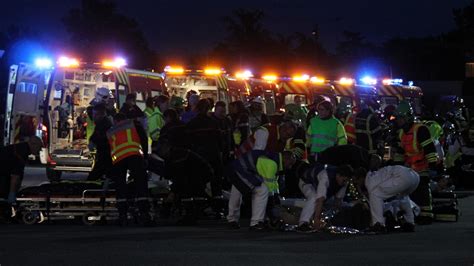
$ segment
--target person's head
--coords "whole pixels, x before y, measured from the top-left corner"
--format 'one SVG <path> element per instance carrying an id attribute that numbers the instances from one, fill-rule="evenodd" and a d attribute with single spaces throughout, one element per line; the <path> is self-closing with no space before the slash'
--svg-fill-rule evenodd
<path id="1" fill-rule="evenodd" d="M 164 95 L 161 95 L 156 98 L 156 105 L 160 110 L 162 112 L 166 111 L 169 107 L 169 103 L 170 101 L 169 97 L 168 97 Z"/>
<path id="2" fill-rule="evenodd" d="M 148 97 L 146 101 L 146 107 L 150 108 L 154 108 L 155 106 L 155 102 L 153 97 Z"/>
<path id="3" fill-rule="evenodd" d="M 93 112 L 92 110 L 93 115 L 93 119 L 94 121 L 98 121 L 102 119 L 106 116 L 107 112 L 106 111 L 106 104 L 104 103 L 99 103 L 93 107 Z"/>
<path id="4" fill-rule="evenodd" d="M 258 96 L 253 99 L 252 99 L 250 107 L 251 110 L 259 112 L 263 111 L 263 105 L 264 103 L 262 97 Z"/>
<path id="5" fill-rule="evenodd" d="M 207 114 L 209 110 L 210 105 L 207 99 L 202 99 L 200 100 L 199 100 L 195 108 L 196 112 L 199 114 L 203 114 L 207 115 Z"/>
<path id="6" fill-rule="evenodd" d="M 397 126 L 401 128 L 410 123 L 413 122 L 414 118 L 413 114 L 413 110 L 409 102 L 407 101 L 401 100 L 395 111 L 395 114 Z"/>
<path id="7" fill-rule="evenodd" d="M 131 94 L 127 94 L 126 99 L 126 103 L 129 105 L 136 105 L 137 94 L 135 93 L 129 93 Z"/>
<path id="8" fill-rule="evenodd" d="M 215 115 L 219 118 L 224 118 L 226 115 L 226 103 L 222 101 L 217 101 L 215 105 L 215 109 L 214 111 Z"/>
<path id="9" fill-rule="evenodd" d="M 294 165 L 296 161 L 296 157 L 292 152 L 288 151 L 284 151 L 282 154 L 282 162 L 284 170 L 291 169 L 293 165 Z"/>
<path id="10" fill-rule="evenodd" d="M 189 100 L 192 94 L 193 95 L 197 95 L 197 92 L 193 90 L 189 90 L 186 94 L 186 95 L 185 97 L 188 102 L 189 102 Z"/>
<path id="11" fill-rule="evenodd" d="M 199 95 L 195 94 L 191 94 L 188 100 L 188 107 L 191 107 L 189 108 L 194 109 L 197 105 L 200 100 Z"/>
<path id="12" fill-rule="evenodd" d="M 294 103 L 299 106 L 303 103 L 303 100 L 301 96 L 297 95 L 294 97 Z"/>
<path id="13" fill-rule="evenodd" d="M 336 182 L 341 186 L 347 184 L 348 180 L 352 178 L 353 174 L 353 168 L 349 165 L 341 165 L 336 168 Z"/>
<path id="14" fill-rule="evenodd" d="M 111 91 L 107 88 L 103 87 L 99 87 L 101 88 L 97 88 L 95 95 L 95 101 L 98 102 L 108 102 L 112 95 L 111 96 Z"/>
<path id="15" fill-rule="evenodd" d="M 382 157 L 376 154 L 371 154 L 369 158 L 369 170 L 371 171 L 375 171 L 381 168 L 383 162 Z"/>
<path id="16" fill-rule="evenodd" d="M 39 137 L 35 136 L 33 136 L 29 138 L 27 143 L 30 150 L 30 153 L 35 155 L 39 154 L 40 151 L 43 147 L 44 146 L 42 141 Z"/>
<path id="17" fill-rule="evenodd" d="M 163 114 L 165 121 L 166 124 L 173 122 L 175 122 L 179 120 L 179 117 L 177 111 L 173 109 L 167 109 Z"/>
<path id="18" fill-rule="evenodd" d="M 355 169 L 354 174 L 354 184 L 359 187 L 363 186 L 365 182 L 365 179 L 367 175 L 367 171 L 365 168 L 361 167 Z"/>
<path id="19" fill-rule="evenodd" d="M 317 107 L 318 114 L 321 119 L 327 119 L 333 116 L 333 106 L 331 102 L 329 101 L 323 101 L 318 104 Z"/>
<path id="20" fill-rule="evenodd" d="M 290 138 L 294 137 L 295 134 L 297 129 L 295 124 L 293 122 L 289 121 L 285 121 L 280 125 L 279 130 L 280 139 L 284 141 L 288 140 Z"/>
<path id="21" fill-rule="evenodd" d="M 214 108 L 215 102 L 213 98 L 209 97 L 207 99 L 209 103 L 210 107 L 210 111 L 211 110 Z"/>

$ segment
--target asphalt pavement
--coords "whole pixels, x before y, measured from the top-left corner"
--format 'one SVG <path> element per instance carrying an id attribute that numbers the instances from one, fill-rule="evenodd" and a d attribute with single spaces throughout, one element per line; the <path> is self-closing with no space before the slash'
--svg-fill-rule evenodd
<path id="1" fill-rule="evenodd" d="M 470 196 L 459 200 L 462 215 L 457 223 L 436 223 L 426 226 L 418 226 L 415 233 L 397 233 L 378 235 L 341 235 L 326 233 L 303 234 L 292 232 L 250 232 L 243 222 L 243 227 L 238 230 L 231 230 L 226 228 L 224 221 L 202 221 L 199 226 L 190 227 L 164 226 L 149 228 L 120 228 L 112 225 L 98 226 L 85 226 L 78 223 L 55 222 L 30 226 L 17 224 L 0 225 L 0 266 L 13 265 L 381 265 L 474 265 L 474 197 Z M 24 181 L 34 183 L 31 179 L 36 171 L 30 169 Z"/>

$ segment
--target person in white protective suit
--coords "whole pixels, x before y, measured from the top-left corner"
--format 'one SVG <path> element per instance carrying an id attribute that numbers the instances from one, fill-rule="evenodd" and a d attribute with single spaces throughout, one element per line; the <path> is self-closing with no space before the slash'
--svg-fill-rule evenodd
<path id="1" fill-rule="evenodd" d="M 370 167 L 371 171 L 367 172 L 362 168 L 357 169 L 355 175 L 356 183 L 360 185 L 364 184 L 369 197 L 369 202 L 372 221 L 372 230 L 378 232 L 385 232 L 384 204 L 384 200 L 395 198 L 400 202 L 400 208 L 404 213 L 404 218 L 406 222 L 402 225 L 402 230 L 408 232 L 413 232 L 415 228 L 414 221 L 414 214 L 410 204 L 410 200 L 409 196 L 418 186 L 420 178 L 416 172 L 410 168 L 398 165 L 388 166 L 380 168 L 382 161 L 379 155 L 372 155 L 370 161 Z"/>

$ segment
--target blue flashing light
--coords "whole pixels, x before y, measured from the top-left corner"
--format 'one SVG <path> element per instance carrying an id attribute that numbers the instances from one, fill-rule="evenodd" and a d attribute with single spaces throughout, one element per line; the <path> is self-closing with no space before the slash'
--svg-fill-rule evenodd
<path id="1" fill-rule="evenodd" d="M 35 63 L 36 67 L 41 68 L 51 68 L 53 65 L 53 63 L 51 59 L 47 58 L 37 58 L 35 61 Z"/>
<path id="2" fill-rule="evenodd" d="M 414 84 L 414 82 L 412 81 L 408 81 L 408 85 L 411 86 L 415 85 Z"/>
<path id="3" fill-rule="evenodd" d="M 366 76 L 360 79 L 360 80 L 363 84 L 368 85 L 376 85 L 377 83 L 377 79 L 373 78 L 369 76 Z"/>

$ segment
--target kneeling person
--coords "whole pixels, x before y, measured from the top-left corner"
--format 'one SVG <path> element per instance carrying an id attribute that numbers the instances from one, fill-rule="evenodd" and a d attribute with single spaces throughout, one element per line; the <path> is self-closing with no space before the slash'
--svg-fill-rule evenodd
<path id="1" fill-rule="evenodd" d="M 410 168 L 398 165 L 391 166 L 387 166 L 380 168 L 381 162 L 380 156 L 372 155 L 370 162 L 372 171 L 368 172 L 361 168 L 356 171 L 356 183 L 360 185 L 365 184 L 369 197 L 369 202 L 372 221 L 372 228 L 376 231 L 385 231 L 385 219 L 383 214 L 384 200 L 395 197 L 400 200 L 400 207 L 403 212 L 406 223 L 401 226 L 404 231 L 414 232 L 414 214 L 411 208 L 409 195 L 416 189 L 420 181 L 420 177 L 415 171 Z"/>
<path id="2" fill-rule="evenodd" d="M 344 165 L 337 167 L 327 166 L 319 164 L 311 165 L 308 164 L 305 168 L 300 168 L 301 170 L 298 174 L 300 177 L 299 186 L 306 199 L 300 218 L 299 223 L 298 231 L 303 232 L 309 232 L 320 229 L 322 225 L 321 220 L 320 222 L 323 205 L 327 199 L 335 198 L 336 205 L 340 205 L 345 194 L 348 180 L 352 175 L 353 169 L 348 165 Z M 314 226 L 310 226 L 310 221 L 314 216 Z"/>

